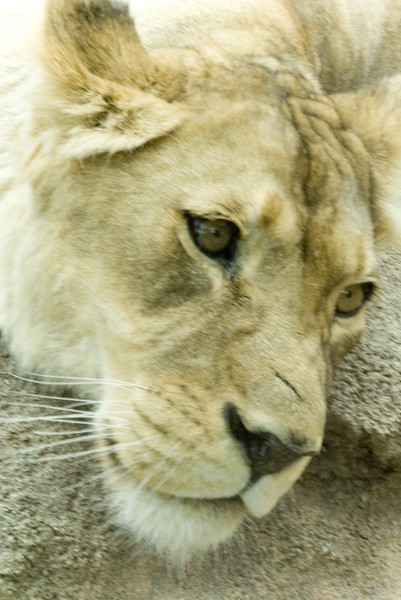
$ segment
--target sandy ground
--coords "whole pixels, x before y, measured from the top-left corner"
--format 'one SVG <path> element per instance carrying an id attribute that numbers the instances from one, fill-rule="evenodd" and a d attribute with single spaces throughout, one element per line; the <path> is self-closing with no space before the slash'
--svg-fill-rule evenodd
<path id="1" fill-rule="evenodd" d="M 58 446 L 43 450 L 40 445 L 59 438 L 44 435 L 72 428 L 50 421 L 13 422 L 22 417 L 36 417 L 55 414 L 62 401 L 31 399 L 26 393 L 46 393 L 46 389 L 19 380 L 8 373 L 16 371 L 4 349 L 0 357 L 0 457 L 0 600 L 305 600 L 349 600 L 353 599 L 398 600 L 401 596 L 401 254 L 392 253 L 383 259 L 383 295 L 371 312 L 370 326 L 360 346 L 348 359 L 339 373 L 329 401 L 330 409 L 325 447 L 299 483 L 270 516 L 260 521 L 247 523 L 231 543 L 216 554 L 191 562 L 184 573 L 179 574 L 157 557 L 145 553 L 119 534 L 111 522 L 96 460 L 55 459 L 78 448 L 77 444 Z M 51 407 L 29 406 L 34 402 Z M 79 449 L 89 448 L 82 442 Z"/>

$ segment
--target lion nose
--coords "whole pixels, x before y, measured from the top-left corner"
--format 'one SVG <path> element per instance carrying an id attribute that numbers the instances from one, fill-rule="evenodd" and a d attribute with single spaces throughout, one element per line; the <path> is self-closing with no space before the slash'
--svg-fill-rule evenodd
<path id="1" fill-rule="evenodd" d="M 249 431 L 245 426 L 236 408 L 232 405 L 225 406 L 225 416 L 228 427 L 231 434 L 240 444 L 245 452 L 248 460 L 252 469 L 251 481 L 254 482 L 265 475 L 276 473 L 303 456 L 314 456 L 319 452 L 307 450 L 307 440 L 290 433 L 288 437 L 292 442 L 288 444 L 283 443 L 275 434 L 267 431 Z"/>

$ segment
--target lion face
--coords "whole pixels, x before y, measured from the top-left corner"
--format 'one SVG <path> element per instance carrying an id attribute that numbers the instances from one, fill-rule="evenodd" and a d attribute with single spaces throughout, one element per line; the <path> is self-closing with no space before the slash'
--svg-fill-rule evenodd
<path id="1" fill-rule="evenodd" d="M 101 380 L 126 382 L 120 386 L 105 384 L 95 425 L 113 451 L 106 460 L 106 470 L 123 498 L 139 492 L 191 506 L 195 515 L 201 509 L 222 516 L 224 536 L 244 514 L 265 514 L 282 493 L 282 486 L 289 487 L 321 446 L 325 419 L 325 397 L 332 366 L 358 336 L 364 323 L 365 288 L 374 278 L 374 260 L 368 214 L 357 186 L 344 190 L 340 178 L 326 183 L 333 193 L 311 201 L 310 207 L 302 202 L 300 140 L 293 125 L 278 110 L 245 100 L 207 110 L 170 135 L 130 155 L 94 159 L 72 169 L 45 195 L 49 207 L 64 207 L 59 225 L 68 241 L 68 263 L 80 270 L 86 305 L 91 307 L 86 323 Z M 264 484 L 274 499 L 256 498 L 256 489 Z"/>
<path id="2" fill-rule="evenodd" d="M 257 64 L 246 67 L 241 85 L 227 65 L 198 66 L 196 83 L 186 74 L 184 59 L 164 74 L 165 63 L 156 70 L 165 92 L 148 93 L 156 68 L 150 67 L 126 12 L 106 3 L 50 3 L 45 37 L 54 57 L 47 65 L 46 94 L 54 94 L 47 113 L 38 110 L 32 146 L 24 162 L 33 189 L 33 209 L 25 224 L 24 261 L 19 260 L 19 298 L 30 294 L 30 308 L 21 321 L 17 299 L 9 328 L 22 363 L 46 371 L 99 379 L 94 396 L 101 401 L 94 421 L 105 453 L 105 475 L 121 522 L 143 540 L 177 557 L 212 547 L 229 536 L 246 515 L 261 516 L 269 512 L 321 448 L 325 421 L 325 398 L 333 369 L 363 331 L 366 304 L 375 289 L 375 269 L 371 158 L 358 133 L 346 125 L 347 103 L 299 88 L 291 91 Z M 78 29 L 103 47 L 120 26 L 141 65 L 136 93 L 119 66 L 113 83 L 104 77 L 104 68 L 74 37 Z M 36 333 L 34 346 L 21 341 L 34 326 Z M 64 33 L 54 23 L 64 23 Z M 78 18 L 82 27 L 71 27 Z"/>

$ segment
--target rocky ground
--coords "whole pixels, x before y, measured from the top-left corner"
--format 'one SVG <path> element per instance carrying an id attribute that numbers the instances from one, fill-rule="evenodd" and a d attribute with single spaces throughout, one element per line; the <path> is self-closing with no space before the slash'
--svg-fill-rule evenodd
<path id="1" fill-rule="evenodd" d="M 94 460 L 54 459 L 77 449 L 76 445 L 56 446 L 43 451 L 41 445 L 60 438 L 45 435 L 72 428 L 52 421 L 20 422 L 20 418 L 53 415 L 61 401 L 33 399 L 26 393 L 46 393 L 46 389 L 17 379 L 9 373 L 16 372 L 4 348 L 0 358 L 0 600 L 362 600 L 400 600 L 401 593 L 401 254 L 392 253 L 382 259 L 383 293 L 376 306 L 371 309 L 370 325 L 362 342 L 347 360 L 338 375 L 329 400 L 330 410 L 324 451 L 312 464 L 303 478 L 270 516 L 259 522 L 248 522 L 232 542 L 216 554 L 190 563 L 184 575 L 176 572 L 159 558 L 144 553 L 119 534 L 110 522 L 97 464 Z M 31 406 L 35 402 L 51 408 Z"/>

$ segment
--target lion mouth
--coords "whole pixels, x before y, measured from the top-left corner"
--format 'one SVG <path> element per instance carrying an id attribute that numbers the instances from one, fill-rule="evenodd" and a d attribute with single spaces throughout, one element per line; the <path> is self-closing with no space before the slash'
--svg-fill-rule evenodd
<path id="1" fill-rule="evenodd" d="M 201 495 L 189 496 L 183 494 L 158 490 L 156 486 L 148 486 L 144 483 L 136 481 L 115 450 L 115 442 L 110 438 L 107 442 L 109 448 L 108 459 L 112 465 L 114 474 L 113 480 L 117 483 L 124 481 L 124 485 L 128 485 L 133 489 L 140 489 L 166 503 L 177 503 L 184 507 L 186 506 L 195 511 L 201 507 L 212 507 L 216 511 L 225 511 L 230 510 L 234 507 L 245 515 L 260 518 L 270 513 L 281 497 L 286 494 L 300 476 L 310 461 L 311 456 L 303 456 L 278 472 L 264 475 L 255 482 L 251 476 L 246 484 L 238 492 L 224 496 Z"/>
<path id="2" fill-rule="evenodd" d="M 202 491 L 202 482 L 198 486 L 199 494 L 192 496 L 185 494 L 184 487 L 180 489 L 181 479 L 177 479 L 174 488 L 165 491 L 157 488 L 161 484 L 150 485 L 150 478 L 141 481 L 135 478 L 129 463 L 125 464 L 124 457 L 119 455 L 117 441 L 108 438 L 107 467 L 104 472 L 104 479 L 117 524 L 133 536 L 137 542 L 164 555 L 173 563 L 184 563 L 196 554 L 212 551 L 231 538 L 244 520 L 250 517 L 260 518 L 268 514 L 280 499 L 292 486 L 299 477 L 312 457 L 307 456 L 300 459 L 278 472 L 261 477 L 257 482 L 253 482 L 249 473 L 249 479 L 230 494 L 215 497 L 207 486 Z M 184 486 L 188 483 L 183 479 Z"/>
<path id="3" fill-rule="evenodd" d="M 306 456 L 277 473 L 265 475 L 254 484 L 251 478 L 246 486 L 240 491 L 237 494 L 225 497 L 209 498 L 189 498 L 172 495 L 170 496 L 180 501 L 191 503 L 195 507 L 197 503 L 207 504 L 208 503 L 216 507 L 227 508 L 231 505 L 241 505 L 244 513 L 252 517 L 261 518 L 270 513 L 282 496 L 286 494 L 300 476 L 310 461 L 311 457 Z"/>
<path id="4" fill-rule="evenodd" d="M 235 495 L 223 498 L 193 498 L 163 493 L 156 490 L 148 489 L 138 483 L 130 476 L 121 477 L 121 471 L 111 473 L 107 481 L 111 501 L 118 525 L 122 526 L 124 530 L 133 534 L 134 539 L 148 549 L 152 548 L 157 552 L 163 554 L 174 564 L 187 562 L 193 555 L 213 550 L 231 538 L 244 520 L 248 517 L 261 517 L 270 512 L 282 495 L 289 489 L 305 467 L 309 458 L 300 459 L 296 472 L 293 464 L 291 473 L 285 469 L 280 473 L 267 476 Z"/>
<path id="5" fill-rule="evenodd" d="M 147 487 L 135 481 L 115 452 L 112 459 L 118 468 L 119 478 L 128 479 L 132 487 L 145 490 L 146 492 L 166 501 L 178 502 L 196 509 L 196 507 L 209 505 L 214 507 L 227 508 L 233 505 L 241 505 L 248 515 L 259 518 L 264 516 L 272 510 L 277 502 L 292 486 L 299 477 L 310 461 L 310 457 L 304 457 L 295 463 L 277 473 L 265 475 L 256 482 L 249 481 L 238 493 L 225 496 L 201 496 L 197 497 L 163 492 L 151 487 Z"/>

